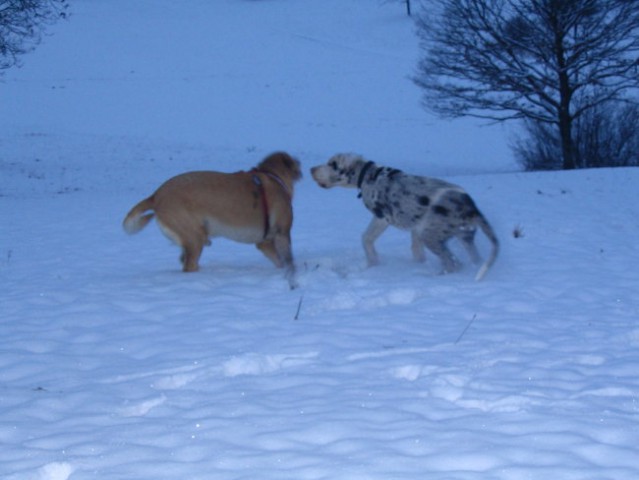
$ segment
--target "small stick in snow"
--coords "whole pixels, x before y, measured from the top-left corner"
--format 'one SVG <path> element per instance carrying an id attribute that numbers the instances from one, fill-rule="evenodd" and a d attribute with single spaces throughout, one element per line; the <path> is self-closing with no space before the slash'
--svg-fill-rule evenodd
<path id="1" fill-rule="evenodd" d="M 472 324 L 476 318 L 477 316 L 475 313 L 472 318 L 468 323 L 457 339 L 454 343 L 456 345 L 460 341 Z"/>
<path id="2" fill-rule="evenodd" d="M 301 295 L 298 304 L 295 316 L 294 315 L 294 320 L 298 320 L 302 304 L 303 299 L 303 295 Z"/>

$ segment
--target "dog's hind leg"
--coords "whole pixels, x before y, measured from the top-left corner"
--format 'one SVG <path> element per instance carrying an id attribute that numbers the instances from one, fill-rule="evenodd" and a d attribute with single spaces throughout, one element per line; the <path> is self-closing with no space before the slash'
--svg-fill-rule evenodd
<path id="1" fill-rule="evenodd" d="M 423 242 L 418 231 L 412 229 L 411 234 L 411 247 L 412 253 L 414 260 L 421 263 L 426 260 L 424 249 L 425 247 Z"/>
<path id="2" fill-rule="evenodd" d="M 181 257 L 184 272 L 195 272 L 199 270 L 199 259 L 201 255 L 203 249 L 204 243 L 197 241 L 191 241 L 184 245 Z"/>
<path id="3" fill-rule="evenodd" d="M 426 231 L 422 233 L 422 238 L 427 248 L 441 260 L 444 273 L 451 273 L 457 271 L 459 268 L 459 264 L 446 245 L 447 237 L 443 237 L 436 233 Z"/>
<path id="4" fill-rule="evenodd" d="M 474 239 L 476 231 L 474 228 L 467 228 L 459 231 L 456 235 L 469 255 L 471 259 L 474 264 L 479 264 L 481 261 L 481 257 L 474 242 Z"/>
<path id="5" fill-rule="evenodd" d="M 379 259 L 374 244 L 375 242 L 387 228 L 389 225 L 387 221 L 376 217 L 375 216 L 364 233 L 362 238 L 362 242 L 369 266 L 373 266 L 379 264 Z"/>
<path id="6" fill-rule="evenodd" d="M 162 232 L 171 240 L 182 248 L 182 252 L 180 258 L 180 262 L 182 263 L 184 272 L 196 272 L 199 268 L 198 262 L 202 252 L 204 245 L 211 245 L 208 236 L 203 226 L 196 226 L 187 222 L 181 221 L 176 221 L 172 217 L 164 218 L 158 217 L 158 224 Z"/>
<path id="7" fill-rule="evenodd" d="M 202 225 L 201 227 L 188 228 L 188 230 L 179 237 L 181 238 L 180 245 L 182 246 L 183 252 L 181 258 L 184 272 L 195 272 L 199 270 L 199 260 L 205 245 L 211 245 L 205 229 Z"/>

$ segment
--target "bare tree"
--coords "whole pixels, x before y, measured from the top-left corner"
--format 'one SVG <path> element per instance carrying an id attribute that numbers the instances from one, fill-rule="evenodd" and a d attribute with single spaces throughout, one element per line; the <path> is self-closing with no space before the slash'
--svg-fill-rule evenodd
<path id="1" fill-rule="evenodd" d="M 406 12 L 408 16 L 412 16 L 411 0 L 385 0 L 384 4 L 385 3 L 398 2 L 404 3 L 406 8 Z"/>
<path id="2" fill-rule="evenodd" d="M 46 26 L 61 18 L 66 18 L 68 6 L 67 0 L 0 0 L 0 73 L 4 70 L 19 63 L 19 56 L 33 50 L 40 40 Z"/>
<path id="3" fill-rule="evenodd" d="M 628 99 L 627 92 L 639 88 L 639 0 L 432 0 L 431 14 L 421 14 L 417 21 L 425 57 L 419 62 L 415 83 L 424 89 L 424 107 L 446 116 L 472 116 L 499 121 L 523 119 L 548 125 L 557 130 L 561 147 L 562 169 L 576 168 L 573 122 L 588 111 L 613 100 Z"/>
<path id="4" fill-rule="evenodd" d="M 635 104 L 620 105 L 616 102 L 600 105 L 587 111 L 575 121 L 573 138 L 577 168 L 585 168 L 639 166 L 639 105 Z M 513 144 L 513 150 L 519 163 L 527 170 L 551 170 L 561 168 L 561 143 L 557 129 L 553 129 L 550 125 L 529 120 L 525 122 L 526 137 L 517 139 Z"/>

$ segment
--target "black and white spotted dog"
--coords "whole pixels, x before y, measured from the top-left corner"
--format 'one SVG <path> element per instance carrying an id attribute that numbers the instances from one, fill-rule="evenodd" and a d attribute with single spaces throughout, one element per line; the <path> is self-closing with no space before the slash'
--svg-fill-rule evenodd
<path id="1" fill-rule="evenodd" d="M 458 270 L 460 265 L 446 245 L 450 237 L 457 237 L 465 248 L 476 265 L 482 261 L 474 243 L 476 228 L 480 228 L 492 243 L 492 252 L 477 273 L 475 280 L 481 280 L 497 258 L 499 242 L 492 228 L 478 209 L 472 199 L 461 187 L 438 179 L 405 174 L 399 170 L 387 167 L 381 167 L 359 155 L 346 153 L 334 155 L 325 165 L 313 167 L 311 173 L 315 181 L 323 188 L 338 186 L 357 188 L 366 207 L 375 215 L 363 236 L 363 244 L 369 265 L 378 264 L 378 256 L 373 244 L 389 225 L 411 231 L 413 257 L 418 261 L 425 261 L 424 246 L 440 258 L 445 273 Z"/>

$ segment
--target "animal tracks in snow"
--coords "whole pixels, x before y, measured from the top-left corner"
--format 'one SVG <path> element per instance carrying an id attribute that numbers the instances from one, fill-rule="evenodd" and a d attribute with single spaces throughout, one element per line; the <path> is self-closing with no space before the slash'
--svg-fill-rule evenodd
<path id="1" fill-rule="evenodd" d="M 303 308 L 305 314 L 316 314 L 328 311 L 343 311 L 347 310 L 366 311 L 392 306 L 404 306 L 412 304 L 426 296 L 425 288 L 415 288 L 414 275 L 427 276 L 419 265 L 411 265 L 415 268 L 407 274 L 401 266 L 384 266 L 373 268 L 367 268 L 359 263 L 351 264 L 342 263 L 334 259 L 325 258 L 316 262 L 305 263 L 300 270 L 299 276 L 302 287 L 310 294 L 305 297 L 305 304 Z M 393 282 L 397 287 L 388 289 L 379 286 L 387 284 L 389 277 L 396 278 Z M 314 295 L 317 285 L 322 287 L 321 295 Z M 327 293 L 326 289 L 327 285 L 333 286 Z M 381 276 L 387 282 L 379 282 Z"/>
<path id="2" fill-rule="evenodd" d="M 286 355 L 282 354 L 274 355 L 252 354 L 247 354 L 234 357 L 225 362 L 222 367 L 222 372 L 225 377 L 233 377 L 241 375 L 256 375 L 272 373 L 282 369 L 308 365 L 318 354 L 314 352 L 306 354 L 294 355 Z"/>
<path id="3" fill-rule="evenodd" d="M 163 404 L 166 400 L 166 396 L 162 395 L 158 397 L 150 398 L 121 408 L 119 412 L 121 416 L 126 417 L 135 417 L 144 416 L 148 413 L 154 408 Z"/>
<path id="4" fill-rule="evenodd" d="M 124 417 L 141 417 L 146 415 L 154 409 L 166 403 L 171 393 L 187 388 L 194 383 L 201 383 L 212 377 L 224 377 L 231 378 L 246 375 L 262 375 L 273 374 L 281 370 L 286 370 L 309 365 L 318 355 L 317 351 L 299 354 L 272 354 L 250 353 L 234 356 L 218 365 L 210 366 L 199 364 L 171 369 L 166 369 L 119 376 L 108 380 L 104 383 L 138 384 L 142 381 L 147 383 L 152 390 L 163 392 L 159 395 L 150 395 L 138 400 L 126 400 L 124 405 L 116 411 L 118 415 Z"/>
<path id="5" fill-rule="evenodd" d="M 28 473 L 24 472 L 13 475 L 9 475 L 8 477 L 2 477 L 8 480 L 65 480 L 69 479 L 75 470 L 72 464 L 65 462 L 52 462 L 44 465 L 33 472 Z"/>

